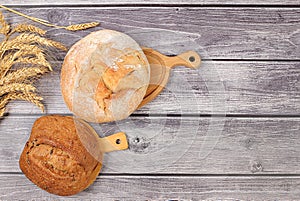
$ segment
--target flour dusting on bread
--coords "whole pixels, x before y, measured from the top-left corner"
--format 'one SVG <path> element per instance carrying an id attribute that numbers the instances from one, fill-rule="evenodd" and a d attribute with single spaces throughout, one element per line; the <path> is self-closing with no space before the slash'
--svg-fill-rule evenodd
<path id="1" fill-rule="evenodd" d="M 89 122 L 106 122 L 120 120 L 129 116 L 138 106 L 143 99 L 149 84 L 150 74 L 150 68 L 147 59 L 139 45 L 130 37 L 126 34 L 110 30 L 101 30 L 90 34 L 75 44 L 70 50 L 65 59 L 62 69 L 61 83 L 62 93 L 65 101 L 70 110 L 77 116 Z"/>

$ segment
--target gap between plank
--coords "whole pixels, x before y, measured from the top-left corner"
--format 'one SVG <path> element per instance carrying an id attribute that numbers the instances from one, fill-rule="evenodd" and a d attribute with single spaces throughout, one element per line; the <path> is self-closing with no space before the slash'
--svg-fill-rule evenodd
<path id="1" fill-rule="evenodd" d="M 31 4 L 24 5 L 18 4 L 12 5 L 8 5 L 6 4 L 5 6 L 13 7 L 28 8 L 49 8 L 53 7 L 72 8 L 87 8 L 108 7 L 143 7 L 147 8 L 152 7 L 168 7 L 172 8 L 183 7 L 189 7 L 194 8 L 192 7 L 211 8 L 291 8 L 295 9 L 300 8 L 300 4 L 295 4 L 283 5 L 285 4 L 280 5 L 260 4 L 226 4 L 222 5 L 218 4 L 190 4 L 186 3 L 166 4 L 156 3 L 152 4 L 142 3 L 137 4 L 135 3 L 127 3 L 123 4 L 88 4 L 90 5 L 84 4 L 73 4 L 53 5 L 49 4 L 39 5 L 35 4 L 29 5 Z"/>
<path id="2" fill-rule="evenodd" d="M 254 62 L 252 63 L 257 62 L 279 62 L 277 63 L 281 62 L 285 62 L 287 63 L 292 62 L 296 62 L 294 63 L 300 62 L 300 59 L 275 59 L 277 60 L 273 59 L 268 59 L 270 60 L 266 59 L 230 59 L 232 58 L 225 59 L 221 59 L 215 58 L 217 59 L 202 59 L 202 61 L 219 61 L 223 62 L 221 61 L 228 62 L 250 62 L 248 63 Z M 171 56 L 175 56 L 177 55 L 173 55 Z"/>
<path id="3" fill-rule="evenodd" d="M 279 62 L 286 63 L 300 63 L 300 59 L 266 59 L 238 59 L 230 58 L 224 59 L 213 58 L 209 59 L 201 58 L 201 61 L 204 62 L 209 62 L 213 61 L 218 62 L 237 62 L 235 63 L 242 62 L 256 63 L 258 62 L 265 63 L 274 62 L 281 63 Z M 61 59 L 56 59 L 58 60 L 54 62 L 56 63 L 60 63 L 64 61 Z M 170 55 L 166 54 L 166 56 L 178 56 L 176 55 Z"/>
<path id="4" fill-rule="evenodd" d="M 183 174 L 176 173 L 176 174 L 171 173 L 154 174 L 145 174 L 121 173 L 99 173 L 101 174 L 97 177 L 101 176 L 112 177 L 159 177 L 300 177 L 300 174 Z M 21 172 L 0 172 L 0 175 L 25 175 Z"/>
<path id="5" fill-rule="evenodd" d="M 253 114 L 226 114 L 228 115 L 222 114 L 133 114 L 129 116 L 132 117 L 163 117 L 161 118 L 170 117 L 175 117 L 173 118 L 179 117 L 183 117 L 187 118 L 192 117 L 198 118 L 196 117 L 207 118 L 225 118 L 223 117 L 232 118 L 300 118 L 300 114 L 292 115 L 284 115 L 280 114 L 276 115 L 272 114 L 273 115 L 265 114 L 261 114 L 257 115 Z M 34 114 L 24 113 L 9 113 L 3 116 L 6 117 L 27 117 L 25 116 L 37 117 L 47 115 L 58 115 L 73 116 L 73 114 L 69 113 L 60 113 L 62 114 L 56 113 L 38 113 Z"/>

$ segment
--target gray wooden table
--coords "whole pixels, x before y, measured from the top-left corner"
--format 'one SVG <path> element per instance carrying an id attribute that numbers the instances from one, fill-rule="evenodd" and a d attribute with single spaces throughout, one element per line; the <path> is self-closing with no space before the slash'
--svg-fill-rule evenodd
<path id="1" fill-rule="evenodd" d="M 129 139 L 130 149 L 126 151 L 106 154 L 103 168 L 95 183 L 88 189 L 77 195 L 67 198 L 55 196 L 41 190 L 29 181 L 21 172 L 18 165 L 19 156 L 29 135 L 32 124 L 39 117 L 43 115 L 35 106 L 22 102 L 15 102 L 9 105 L 9 115 L 0 121 L 0 200 L 64 200 L 69 199 L 92 200 L 196 200 L 204 199 L 281 200 L 300 200 L 300 6 L 299 0 L 233 0 L 156 0 L 152 1 L 138 0 L 88 0 L 67 0 L 61 1 L 39 0 L 2 0 L 1 3 L 29 15 L 45 19 L 60 25 L 93 21 L 102 22 L 101 27 L 86 31 L 75 33 L 50 28 L 47 35 L 70 46 L 91 31 L 105 28 L 126 32 L 140 43 L 157 49 L 166 54 L 173 55 L 189 49 L 197 50 L 203 58 L 202 68 L 197 71 L 190 70 L 180 67 L 174 70 L 166 90 L 156 99 L 148 105 L 135 112 L 129 119 L 115 123 L 94 125 L 100 136 L 110 135 L 118 130 L 126 131 Z M 58 52 L 53 56 L 57 59 L 53 63 L 55 71 L 45 76 L 38 84 L 40 94 L 44 96 L 48 114 L 70 114 L 63 102 L 60 92 L 59 79 L 60 69 L 64 55 Z M 11 23 L 22 22 L 27 20 L 11 13 L 4 12 Z"/>

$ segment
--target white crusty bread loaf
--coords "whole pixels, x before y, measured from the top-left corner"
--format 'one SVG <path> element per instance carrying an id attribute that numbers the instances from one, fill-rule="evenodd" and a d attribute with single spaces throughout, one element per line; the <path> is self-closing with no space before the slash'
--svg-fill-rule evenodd
<path id="1" fill-rule="evenodd" d="M 65 58 L 62 69 L 61 78 L 61 84 L 62 94 L 66 104 L 71 111 L 77 116 L 89 122 L 106 122 L 120 120 L 126 118 L 135 111 L 138 106 L 143 99 L 149 84 L 150 69 L 147 59 L 139 45 L 130 37 L 126 34 L 111 30 L 102 30 L 91 33 L 72 46 Z"/>

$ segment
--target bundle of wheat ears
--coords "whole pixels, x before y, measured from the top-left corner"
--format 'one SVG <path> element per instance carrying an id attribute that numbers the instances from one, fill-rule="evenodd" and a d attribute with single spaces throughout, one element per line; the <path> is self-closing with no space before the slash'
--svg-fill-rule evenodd
<path id="1" fill-rule="evenodd" d="M 45 53 L 45 47 L 49 48 L 49 47 L 67 51 L 67 48 L 61 43 L 42 37 L 45 35 L 46 31 L 35 26 L 27 24 L 18 24 L 14 26 L 9 25 L 5 20 L 3 15 L 0 11 L 0 32 L 3 36 L 0 42 L 0 118 L 4 115 L 8 103 L 13 100 L 23 100 L 28 101 L 34 104 L 44 111 L 44 106 L 42 103 L 43 98 L 36 93 L 36 88 L 33 84 L 35 79 L 39 78 L 42 75 L 52 70 L 50 63 L 46 60 Z M 98 25 L 100 23 L 88 23 L 86 24 L 73 25 L 66 27 L 58 27 L 73 31 L 87 29 Z M 38 21 L 40 23 L 39 19 L 26 16 L 24 16 L 34 21 Z M 10 10 L 11 11 L 16 13 L 16 11 Z M 50 23 L 48 26 L 52 26 Z"/>

